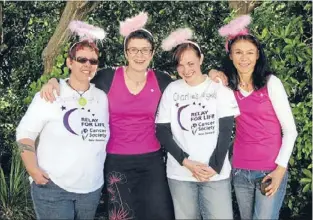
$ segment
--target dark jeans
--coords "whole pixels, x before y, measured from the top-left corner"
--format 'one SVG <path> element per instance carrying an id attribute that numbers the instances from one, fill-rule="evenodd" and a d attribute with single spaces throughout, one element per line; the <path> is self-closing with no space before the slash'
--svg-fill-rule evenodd
<path id="1" fill-rule="evenodd" d="M 46 185 L 37 185 L 34 181 L 31 185 L 31 193 L 35 210 L 36 216 L 38 220 L 56 219 L 64 219 L 69 220 L 73 219 L 80 220 L 89 220 L 94 219 L 95 214 L 99 201 L 101 195 L 101 191 L 102 187 L 95 191 L 90 193 L 82 194 L 69 192 L 59 187 L 50 180 Z"/>
<path id="2" fill-rule="evenodd" d="M 149 220 L 153 219 L 162 220 L 170 220 L 175 219 L 174 214 L 172 201 L 166 176 L 165 164 L 163 158 L 163 154 L 161 150 L 156 152 L 139 155 L 118 155 L 108 154 L 105 163 L 105 173 L 106 179 L 105 183 L 108 206 L 107 212 L 110 219 L 126 219 Z"/>

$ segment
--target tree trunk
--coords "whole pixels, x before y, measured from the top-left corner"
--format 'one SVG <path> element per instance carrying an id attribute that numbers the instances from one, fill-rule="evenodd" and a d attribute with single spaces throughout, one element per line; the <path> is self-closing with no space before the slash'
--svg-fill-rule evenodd
<path id="1" fill-rule="evenodd" d="M 68 1 L 63 12 L 59 22 L 53 35 L 50 39 L 46 47 L 42 53 L 42 57 L 44 65 L 44 74 L 50 74 L 52 70 L 55 60 L 56 56 L 60 53 L 61 47 L 69 38 L 69 32 L 67 28 L 69 24 L 72 20 L 82 20 L 98 5 L 99 1 L 92 1 L 94 2 L 86 1 Z"/>
<path id="2" fill-rule="evenodd" d="M 229 1 L 229 5 L 230 9 L 232 9 L 236 11 L 236 15 L 238 15 L 238 16 L 251 13 L 254 9 L 262 3 L 261 1 L 250 0 L 247 0 L 243 1 Z"/>

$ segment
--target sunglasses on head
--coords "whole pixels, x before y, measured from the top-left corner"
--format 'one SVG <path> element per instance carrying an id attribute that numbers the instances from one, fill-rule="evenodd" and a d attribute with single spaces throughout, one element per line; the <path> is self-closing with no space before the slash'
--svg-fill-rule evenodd
<path id="1" fill-rule="evenodd" d="M 93 65 L 98 65 L 99 62 L 98 59 L 89 59 L 85 57 L 74 57 L 73 59 L 78 62 L 82 64 L 85 64 L 88 60 L 90 64 Z"/>

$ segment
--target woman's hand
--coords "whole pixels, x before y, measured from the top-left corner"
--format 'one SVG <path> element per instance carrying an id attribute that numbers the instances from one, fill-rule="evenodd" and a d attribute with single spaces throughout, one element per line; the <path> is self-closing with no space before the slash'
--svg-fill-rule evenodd
<path id="1" fill-rule="evenodd" d="M 46 101 L 50 101 L 51 103 L 55 101 L 56 99 L 55 95 L 54 95 L 53 91 L 56 90 L 58 97 L 60 94 L 60 87 L 58 82 L 55 78 L 51 78 L 46 84 L 44 84 L 40 91 L 40 97 L 45 99 Z"/>
<path id="2" fill-rule="evenodd" d="M 211 176 L 211 172 L 210 174 L 208 167 L 209 168 L 207 164 L 205 164 L 185 158 L 183 162 L 183 165 L 192 172 L 193 176 L 199 181 L 204 182 L 204 181 L 208 181 Z"/>
<path id="3" fill-rule="evenodd" d="M 47 184 L 50 178 L 49 177 L 47 173 L 46 173 L 38 167 L 34 168 L 28 171 L 29 174 L 32 178 L 34 182 L 38 185 L 43 185 Z"/>
<path id="4" fill-rule="evenodd" d="M 199 176 L 199 174 L 195 173 L 193 173 L 193 176 L 197 179 L 202 182 L 206 182 L 210 180 L 210 178 L 214 176 L 216 174 L 217 174 L 215 170 L 212 168 L 204 164 L 200 166 L 200 169 L 202 169 L 202 172 L 205 171 L 204 175 L 206 176 L 202 177 L 204 176 Z"/>
<path id="5" fill-rule="evenodd" d="M 266 193 L 265 195 L 269 197 L 272 197 L 277 191 L 282 181 L 284 176 L 287 169 L 283 167 L 278 165 L 276 169 L 263 178 L 262 183 L 266 181 L 267 179 L 271 179 L 272 180 L 270 185 L 269 186 L 265 188 Z"/>
<path id="6" fill-rule="evenodd" d="M 211 167 L 202 167 L 202 169 L 206 170 L 208 173 L 210 179 L 212 177 L 216 174 L 218 173 Z"/>
<path id="7" fill-rule="evenodd" d="M 225 87 L 226 86 L 228 85 L 228 79 L 226 75 L 225 76 L 224 72 L 213 69 L 211 69 L 208 74 L 211 79 L 212 80 L 218 83 L 220 82 L 220 79 Z"/>

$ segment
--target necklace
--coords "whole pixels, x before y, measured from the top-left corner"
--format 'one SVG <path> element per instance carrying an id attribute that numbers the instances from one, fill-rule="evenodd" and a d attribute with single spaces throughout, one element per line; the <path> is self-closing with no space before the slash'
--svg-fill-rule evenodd
<path id="1" fill-rule="evenodd" d="M 248 87 L 249 84 L 246 82 L 241 82 L 238 84 L 242 87 Z"/>
<path id="2" fill-rule="evenodd" d="M 247 81 L 249 82 L 245 82 L 241 76 L 239 76 L 239 85 L 242 87 L 248 87 L 251 83 L 252 85 L 252 79 L 251 78 Z"/>
<path id="3" fill-rule="evenodd" d="M 249 81 L 250 82 L 246 82 L 241 79 L 241 78 L 240 76 L 239 87 L 248 92 L 252 91 L 253 89 L 252 83 L 253 85 L 252 80 L 251 78 Z M 250 84 L 252 88 L 250 88 L 249 90 Z"/>
<path id="4" fill-rule="evenodd" d="M 87 99 L 82 96 L 86 93 L 85 92 L 89 90 L 90 86 L 90 84 L 88 88 L 88 89 L 81 93 L 75 89 L 70 85 L 69 80 L 66 81 L 66 82 L 73 90 L 77 92 L 78 95 L 79 93 L 80 98 L 78 100 L 78 104 L 83 107 L 84 106 L 87 104 Z"/>

